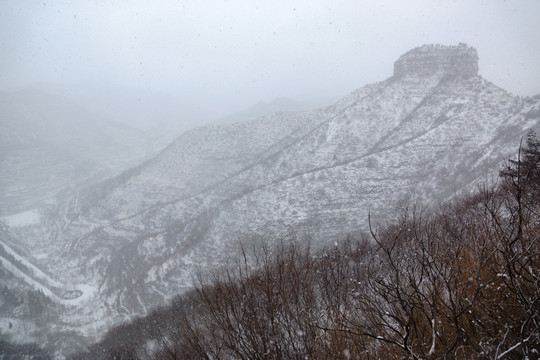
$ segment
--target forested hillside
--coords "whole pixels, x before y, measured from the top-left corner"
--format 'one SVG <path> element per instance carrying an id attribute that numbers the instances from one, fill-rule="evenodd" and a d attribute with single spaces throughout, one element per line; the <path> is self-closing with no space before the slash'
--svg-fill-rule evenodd
<path id="1" fill-rule="evenodd" d="M 484 185 L 472 194 L 442 205 L 437 210 L 422 207 L 412 200 L 398 204 L 390 221 L 383 226 L 373 226 L 374 219 L 370 219 L 370 234 L 346 239 L 321 251 L 310 251 L 309 246 L 297 243 L 292 239 L 278 241 L 276 246 L 254 244 L 243 249 L 241 258 L 218 272 L 199 274 L 198 285 L 194 291 L 177 297 L 170 306 L 156 310 L 150 316 L 113 328 L 101 342 L 90 348 L 88 354 L 78 354 L 74 359 L 326 359 L 538 359 L 540 348 L 540 146 L 533 131 L 529 133 L 515 157 L 503 165 L 497 185 Z"/>

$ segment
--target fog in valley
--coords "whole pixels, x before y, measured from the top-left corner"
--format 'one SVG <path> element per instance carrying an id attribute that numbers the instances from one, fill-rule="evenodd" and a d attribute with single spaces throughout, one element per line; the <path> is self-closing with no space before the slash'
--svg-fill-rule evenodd
<path id="1" fill-rule="evenodd" d="M 539 221 L 540 145 L 540 2 L 535 0 L 287 1 L 208 1 L 0 0 L 0 358 L 101 359 L 380 358 L 534 358 L 540 351 Z"/>

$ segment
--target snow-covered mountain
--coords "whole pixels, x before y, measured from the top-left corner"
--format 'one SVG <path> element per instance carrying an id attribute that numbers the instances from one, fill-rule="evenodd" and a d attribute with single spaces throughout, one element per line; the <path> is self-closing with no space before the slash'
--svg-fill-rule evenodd
<path id="1" fill-rule="evenodd" d="M 81 301 L 70 305 L 66 323 L 83 324 L 80 331 L 92 337 L 107 325 L 145 312 L 191 286 L 193 275 L 199 269 L 212 269 L 224 264 L 238 251 L 239 243 L 276 239 L 292 235 L 299 239 L 308 239 L 315 245 L 329 242 L 366 227 L 369 210 L 374 219 L 381 221 L 400 199 L 411 195 L 430 204 L 452 196 L 496 175 L 502 160 L 514 153 L 523 133 L 540 125 L 540 97 L 528 98 L 515 97 L 479 76 L 476 50 L 461 43 L 457 46 L 426 45 L 412 50 L 396 60 L 393 76 L 381 82 L 362 87 L 330 107 L 309 112 L 272 114 L 247 122 L 207 126 L 186 132 L 150 161 L 116 178 L 81 191 L 66 204 L 55 218 L 46 243 L 31 242 L 34 249 L 42 254 L 39 266 L 54 275 L 56 282 L 81 290 Z"/>
<path id="2" fill-rule="evenodd" d="M 296 112 L 307 111 L 318 107 L 307 103 L 300 102 L 284 97 L 280 97 L 269 102 L 261 101 L 254 105 L 248 108 L 231 114 L 219 120 L 219 122 L 223 124 L 230 123 L 234 123 L 252 120 L 258 118 L 278 112 Z"/>
<path id="3" fill-rule="evenodd" d="M 33 208 L 53 201 L 57 193 L 85 181 L 96 181 L 140 162 L 148 152 L 152 152 L 154 146 L 143 132 L 99 116 L 63 98 L 33 88 L 12 93 L 0 93 L 0 216 L 8 215 Z"/>

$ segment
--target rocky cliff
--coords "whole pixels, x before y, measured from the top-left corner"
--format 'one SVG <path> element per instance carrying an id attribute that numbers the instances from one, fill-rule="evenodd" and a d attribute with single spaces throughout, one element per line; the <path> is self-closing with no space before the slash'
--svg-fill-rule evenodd
<path id="1" fill-rule="evenodd" d="M 456 46 L 430 45 L 425 45 L 414 49 L 401 56 L 394 64 L 394 77 L 413 76 L 427 76 L 436 75 L 446 77 L 451 77 L 470 78 L 478 75 L 478 59 L 477 50 L 464 44 L 460 44 Z"/>

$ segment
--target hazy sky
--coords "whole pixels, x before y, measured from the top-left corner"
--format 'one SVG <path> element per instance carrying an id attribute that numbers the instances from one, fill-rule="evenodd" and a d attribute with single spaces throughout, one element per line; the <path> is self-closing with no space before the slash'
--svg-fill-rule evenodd
<path id="1" fill-rule="evenodd" d="M 540 0 L 388 1 L 290 1 L 258 1 L 72 0 L 0 0 L 0 89 L 9 90 L 39 82 L 64 83 L 102 83 L 174 94 L 194 99 L 211 99 L 207 104 L 232 110 L 247 107 L 259 101 L 284 96 L 299 99 L 330 98 L 345 94 L 368 83 L 383 80 L 392 75 L 394 61 L 406 51 L 426 43 L 456 44 L 464 42 L 477 48 L 480 59 L 480 75 L 517 95 L 540 95 Z"/>

